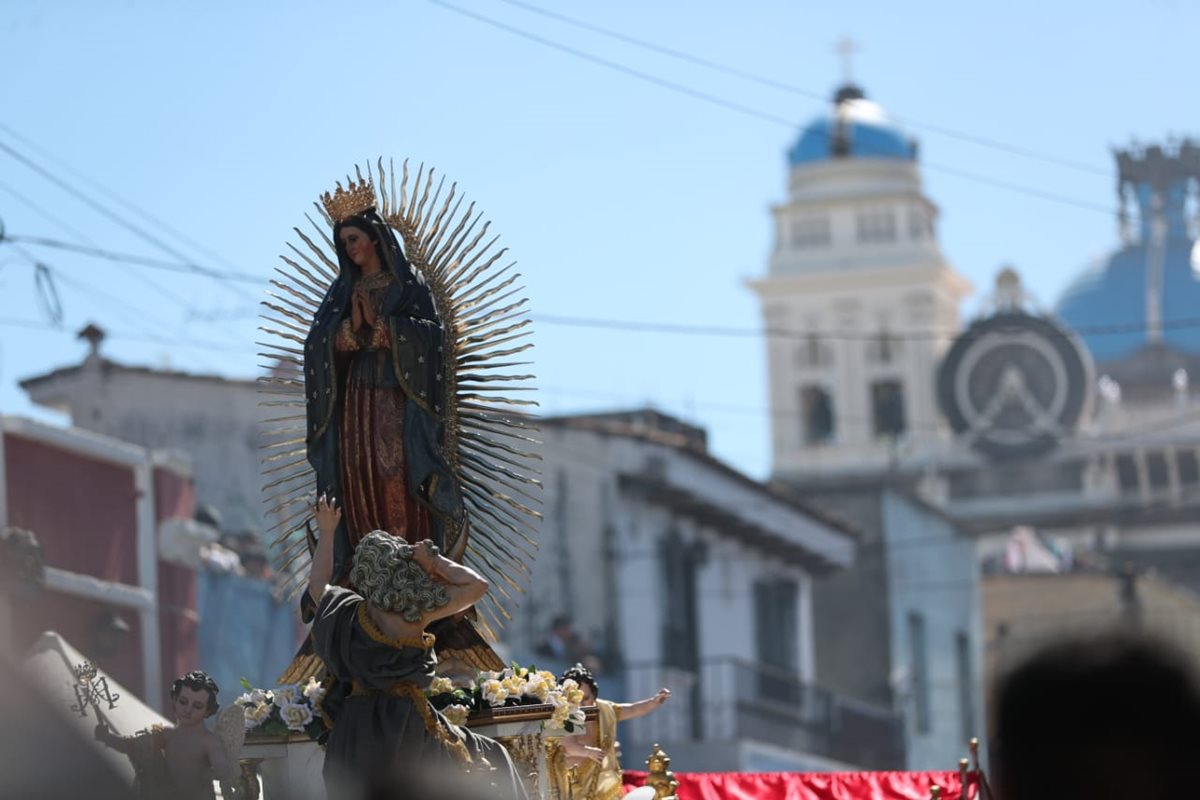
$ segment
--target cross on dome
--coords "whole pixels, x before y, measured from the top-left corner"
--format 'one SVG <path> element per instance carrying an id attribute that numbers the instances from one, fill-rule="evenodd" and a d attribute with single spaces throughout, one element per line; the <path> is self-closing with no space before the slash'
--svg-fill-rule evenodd
<path id="1" fill-rule="evenodd" d="M 852 71 L 852 55 L 860 49 L 859 45 L 852 39 L 848 37 L 844 37 L 837 42 L 836 51 L 841 58 L 843 73 L 843 84 L 846 85 L 852 84 L 853 80 Z"/>

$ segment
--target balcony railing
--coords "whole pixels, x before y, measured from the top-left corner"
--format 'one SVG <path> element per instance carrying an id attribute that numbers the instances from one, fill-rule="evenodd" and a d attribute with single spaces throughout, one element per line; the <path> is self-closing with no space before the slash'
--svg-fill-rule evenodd
<path id="1" fill-rule="evenodd" d="M 904 723 L 900 714 L 836 694 L 805 682 L 790 671 L 735 658 L 720 658 L 703 661 L 697 670 L 685 670 L 658 663 L 630 663 L 621 677 L 627 699 L 650 697 L 662 685 L 672 688 L 673 700 L 648 717 L 630 722 L 629 738 L 639 741 L 755 741 L 786 749 L 820 756 L 867 769 L 903 769 L 905 756 Z"/>

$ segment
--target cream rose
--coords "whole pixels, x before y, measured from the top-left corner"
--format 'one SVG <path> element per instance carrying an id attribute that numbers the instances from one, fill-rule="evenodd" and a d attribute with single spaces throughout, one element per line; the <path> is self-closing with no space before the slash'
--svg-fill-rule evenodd
<path id="1" fill-rule="evenodd" d="M 248 705 L 244 707 L 245 726 L 247 730 L 253 729 L 261 724 L 270 717 L 272 710 L 272 705 L 268 702 L 260 702 L 252 705 Z"/>
<path id="2" fill-rule="evenodd" d="M 289 730 L 302 732 L 305 728 L 314 718 L 313 712 L 310 706 L 306 704 L 289 703 L 280 707 L 280 714 L 281 718 L 287 726 Z"/>
<path id="3" fill-rule="evenodd" d="M 492 679 L 484 682 L 481 687 L 481 692 L 485 700 L 492 706 L 501 706 L 509 696 L 509 692 L 505 686 L 500 680 Z"/>
<path id="4" fill-rule="evenodd" d="M 542 679 L 536 675 L 530 675 L 523 684 L 522 689 L 522 696 L 535 698 L 542 703 L 546 703 L 552 687 Z"/>
<path id="5" fill-rule="evenodd" d="M 275 688 L 272 693 L 274 705 L 281 708 L 287 705 L 294 704 L 298 702 L 301 696 L 301 690 L 299 684 L 287 684 Z"/>
<path id="6" fill-rule="evenodd" d="M 469 710 L 467 706 L 460 704 L 452 704 L 442 711 L 443 715 L 451 724 L 460 726 L 465 724 L 469 714 Z"/>

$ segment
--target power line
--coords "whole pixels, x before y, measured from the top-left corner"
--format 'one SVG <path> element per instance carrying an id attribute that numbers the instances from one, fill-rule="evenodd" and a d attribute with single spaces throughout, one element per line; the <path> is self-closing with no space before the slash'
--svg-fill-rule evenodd
<path id="1" fill-rule="evenodd" d="M 75 251 L 83 254 L 138 266 L 194 273 L 187 264 L 153 263 L 157 260 L 115 253 L 99 248 L 89 237 L 75 229 L 60 218 L 10 186 L 0 185 L 5 191 L 66 232 L 86 243 L 88 247 L 43 237 L 24 237 L 28 243 Z M 183 234 L 127 201 L 56 157 L 45 149 L 0 121 L 0 129 L 17 139 L 118 202 L 140 214 L 185 241 L 190 242 Z M 190 300 L 167 288 L 147 275 L 141 274 L 138 279 L 153 291 L 184 309 L 190 309 L 193 304 Z M 179 330 L 184 329 L 191 320 L 189 316 L 183 315 L 180 320 Z M 224 328 L 219 328 L 226 338 L 236 339 L 236 334 Z M 251 276 L 237 277 L 229 276 L 234 280 L 248 280 Z M 5 239 L 0 225 L 0 244 Z M 10 237 L 20 241 L 23 237 Z M 260 286 L 263 281 L 255 280 Z M 238 296 L 245 296 L 239 291 Z"/>
<path id="2" fill-rule="evenodd" d="M 172 235 L 179 240 L 210 257 L 222 262 L 234 272 L 239 271 L 228 260 L 204 245 L 192 239 L 160 218 L 143 209 L 59 158 L 29 138 L 21 134 L 5 123 L 0 122 L 0 129 L 30 148 L 34 150 L 88 184 L 98 191 Z"/>
<path id="3" fill-rule="evenodd" d="M 178 335 L 164 322 L 132 305 L 122 298 L 113 295 L 101 289 L 80 282 L 45 264 L 18 244 L 12 243 L 11 247 L 22 256 L 41 273 L 51 276 L 58 282 L 87 294 L 90 300 L 99 297 L 114 306 L 122 307 L 131 313 L 131 317 L 144 332 L 147 341 L 154 340 L 160 343 L 176 346 L 187 346 L 189 342 L 203 341 Z M 245 347 L 236 347 L 210 342 L 203 342 L 206 349 L 219 348 L 244 352 Z M 147 322 L 152 323 L 167 334 L 166 336 L 153 333 L 147 326 Z M 57 324 L 61 319 L 61 310 L 51 327 L 56 330 L 62 330 Z M 53 300 L 57 301 L 57 290 Z"/>
<path id="4" fill-rule="evenodd" d="M 904 332 L 847 330 L 801 330 L 782 328 L 757 328 L 632 320 L 547 314 L 530 314 L 530 319 L 539 324 L 621 331 L 631 333 L 659 333 L 692 336 L 760 339 L 785 339 L 808 343 L 840 341 L 861 342 L 878 342 L 884 338 L 893 343 L 912 341 L 973 339 L 987 334 L 972 333 L 968 330 L 934 329 Z M 1057 333 L 1064 338 L 1079 336 L 1118 335 L 1143 332 L 1148 329 L 1145 321 L 1099 325 L 1081 326 Z M 196 318 L 207 320 L 231 320 L 258 317 L 259 311 L 255 308 L 233 308 L 224 310 L 217 309 L 206 314 L 198 313 Z M 1200 317 L 1165 320 L 1161 325 L 1164 330 L 1171 330 L 1200 328 Z"/>
<path id="5" fill-rule="evenodd" d="M 0 151 L 4 152 L 17 161 L 107 218 L 132 232 L 139 237 L 180 260 L 188 270 L 220 281 L 223 286 L 244 299 L 249 299 L 245 292 L 229 285 L 228 279 L 216 271 L 192 262 L 186 255 L 138 225 L 123 218 L 20 152 L 6 142 L 0 141 Z"/>
<path id="6" fill-rule="evenodd" d="M 85 234 L 77 230 L 30 198 L 7 184 L 0 182 L 0 188 L 26 206 L 67 233 L 86 243 L 93 244 Z M 4 234 L 4 226 L 0 223 L 0 240 L 6 238 Z"/>
<path id="7" fill-rule="evenodd" d="M 799 126 L 791 120 L 687 86 L 563 44 L 441 0 L 426 0 L 432 4 L 511 34 L 638 79 L 757 119 L 785 126 L 794 132 Z M 921 161 L 924 168 L 998 188 L 1110 216 L 1115 213 L 1111 208 L 1061 195 L 1038 188 L 1032 188 L 930 161 Z M 828 133 L 812 130 L 814 134 L 828 137 Z"/>
<path id="8" fill-rule="evenodd" d="M 93 251 L 101 251 L 89 237 L 75 229 L 57 215 L 47 210 L 22 193 L 0 181 L 0 188 L 56 226 L 86 243 Z M 0 220 L 0 245 L 7 240 L 52 246 L 80 251 L 89 249 L 80 245 L 37 237 L 14 237 L 6 236 L 2 220 Z M 190 309 L 192 301 L 165 287 L 147 275 L 139 274 L 139 280 L 161 296 L 185 309 Z M 108 252 L 106 256 L 125 263 L 137 264 L 139 257 L 127 256 L 116 258 L 119 254 Z M 189 315 L 184 318 L 181 327 L 185 326 L 193 318 Z M 231 337 L 233 332 L 227 332 Z"/>
<path id="9" fill-rule="evenodd" d="M 790 338 L 808 341 L 815 335 L 823 340 L 876 341 L 880 335 L 850 332 L 816 334 L 778 329 L 758 329 L 661 323 L 542 315 L 534 315 L 534 319 L 544 323 L 643 332 L 669 333 L 691 335 L 733 336 L 760 339 L 766 337 Z M 722 404 L 702 403 L 698 406 L 709 413 L 732 413 L 772 418 L 793 419 L 802 413 L 800 409 L 778 409 Z M 1125 325 L 1094 326 L 1080 329 L 1078 333 L 1118 334 L 1145 330 L 1145 323 L 1132 323 Z M 565 389 L 558 387 L 541 387 L 541 391 L 550 394 L 563 394 L 611 401 L 618 396 L 581 390 Z M 208 320 L 230 320 L 258 315 L 256 310 L 236 310 L 227 313 L 213 315 L 195 314 L 193 318 Z M 140 259 L 140 257 L 81 247 L 69 243 L 53 242 L 55 244 L 117 260 Z M 839 430 L 855 427 L 866 428 L 874 422 L 872 418 L 854 418 L 839 416 L 837 420 Z M 944 338 L 946 334 L 933 331 L 890 337 L 896 339 Z M 1167 328 L 1199 327 L 1200 319 L 1168 321 L 1163 325 Z M 38 237 L 5 237 L 11 242 L 51 243 Z M 911 425 L 908 430 L 941 431 L 943 426 L 932 423 L 925 425 Z M 158 267 L 175 270 L 181 269 L 180 265 L 149 260 Z M 968 334 L 961 333 L 949 338 L 962 338 Z"/>
<path id="10" fill-rule="evenodd" d="M 226 352 L 249 352 L 250 345 L 238 346 L 186 337 L 173 339 L 153 334 L 140 335 L 127 332 L 107 332 L 111 338 Z M 695 411 L 706 413 L 727 413 L 766 418 L 795 419 L 800 415 L 800 409 L 777 409 L 700 401 L 694 404 Z M 1152 425 L 1119 431 L 1096 440 L 1097 444 L 1126 440 L 1160 430 L 1167 430 L 1197 417 L 1200 413 L 1199 409 L 1169 420 L 1160 420 Z M 557 386 L 538 387 L 539 393 L 573 396 L 608 402 L 629 403 L 662 402 L 591 390 L 566 388 Z M 71 333 L 61 326 L 50 323 L 10 318 L 0 318 L 0 325 Z M 838 417 L 838 430 L 845 430 L 852 424 L 865 427 L 873 421 L 865 418 Z M 908 427 L 914 431 L 941 431 L 942 427 L 935 424 Z M 67 284 L 88 292 L 93 289 L 67 280 Z"/>
<path id="11" fill-rule="evenodd" d="M 544 324 L 623 331 L 633 333 L 658 333 L 735 338 L 786 339 L 804 342 L 846 341 L 873 342 L 885 337 L 891 342 L 970 339 L 977 335 L 966 331 L 938 330 L 912 331 L 901 333 L 840 330 L 800 330 L 780 328 L 755 328 L 586 317 L 568 315 L 534 314 L 531 319 Z M 43 237 L 0 234 L 0 242 L 21 243 L 55 248 L 122 263 L 129 263 L 172 272 L 193 272 L 188 265 L 130 254 Z M 1117 335 L 1145 332 L 1147 322 L 1130 322 L 1076 327 L 1061 333 L 1063 337 Z M 192 318 L 205 321 L 225 321 L 258 316 L 258 309 L 232 309 L 193 314 Z M 1193 329 L 1200 326 L 1200 317 L 1165 320 L 1160 326 L 1165 330 Z M 222 278 L 261 285 L 265 279 L 246 273 L 215 273 Z"/>
<path id="12" fill-rule="evenodd" d="M 1072 443 L 1080 447 L 1106 447 L 1121 442 L 1139 440 L 1150 434 L 1166 431 L 1173 431 L 1180 426 L 1200 420 L 1200 408 L 1194 408 L 1170 417 L 1094 436 L 1075 439 Z M 691 404 L 692 408 L 682 415 L 701 414 L 732 414 L 766 420 L 800 421 L 803 417 L 803 409 L 798 407 L 784 407 L 778 408 L 699 401 Z M 685 406 L 690 402 L 673 403 L 661 400 L 651 400 L 608 392 L 552 386 L 537 386 L 537 392 L 541 394 L 583 398 L 605 403 L 616 403 L 627 407 L 648 404 L 662 408 Z M 871 417 L 863 417 L 835 414 L 834 430 L 839 434 L 867 431 L 873 433 L 875 420 Z M 945 423 L 907 424 L 904 433 L 948 434 L 950 429 Z M 1172 440 L 1172 445 L 1200 444 L 1200 438 L 1184 439 L 1176 435 Z M 837 440 L 830 440 L 829 447 L 837 447 Z M 896 446 L 903 450 L 904 441 L 897 441 Z M 1043 457 L 1034 457 L 1030 461 L 1042 461 Z M 554 417 L 562 415 L 555 413 L 546 415 Z"/>
<path id="13" fill-rule="evenodd" d="M 585 52 L 537 35 L 441 0 L 427 0 L 433 4 L 500 29 L 517 36 L 530 40 L 573 56 L 685 95 L 762 120 L 795 128 L 794 123 L 788 119 L 763 111 L 635 69 L 611 60 Z"/>
<path id="14" fill-rule="evenodd" d="M 884 335 L 891 341 L 957 340 L 975 338 L 981 335 L 964 331 L 938 330 L 912 331 L 904 333 L 851 331 L 847 330 L 802 331 L 782 328 L 754 328 L 582 317 L 559 315 L 534 314 L 530 317 L 536 322 L 556 325 L 626 331 L 743 338 L 777 338 L 801 341 L 853 341 L 876 342 Z M 1061 333 L 1064 337 L 1103 335 L 1117 335 L 1147 331 L 1147 322 L 1132 322 L 1117 324 L 1082 326 Z M 1188 329 L 1200 327 L 1200 317 L 1164 321 L 1164 329 Z"/>
<path id="15" fill-rule="evenodd" d="M 53 248 L 122 263 L 134 264 L 151 268 L 179 273 L 195 274 L 194 265 L 114 251 L 94 246 L 84 245 L 46 237 L 23 235 L 0 235 L 0 243 L 8 241 Z M 268 282 L 266 278 L 242 272 L 225 272 L 210 270 L 204 276 L 227 281 L 237 281 L 261 286 Z"/>
<path id="16" fill-rule="evenodd" d="M 181 339 L 145 333 L 135 333 L 119 330 L 106 329 L 105 336 L 113 339 L 165 345 L 176 347 L 227 352 L 248 352 L 249 346 L 241 347 L 203 340 L 193 339 Z M 72 331 L 63 326 L 44 321 L 7 317 L 0 317 L 0 326 L 49 331 L 66 335 L 77 336 Z"/>
<path id="17" fill-rule="evenodd" d="M 784 91 L 823 103 L 829 101 L 826 94 L 785 82 L 632 36 L 616 30 L 591 23 L 519 0 L 498 0 L 501 2 L 654 52 L 752 82 L 766 87 Z M 892 114 L 893 118 L 910 127 L 925 129 L 938 134 L 1004 152 L 1106 177 L 1114 177 L 1112 171 L 1056 156 L 1038 152 L 1027 148 L 955 130 L 938 125 Z"/>

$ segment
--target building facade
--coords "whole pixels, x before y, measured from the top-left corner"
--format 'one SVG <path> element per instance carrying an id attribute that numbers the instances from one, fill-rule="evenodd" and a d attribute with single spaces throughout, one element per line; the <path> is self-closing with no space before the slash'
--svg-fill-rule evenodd
<path id="1" fill-rule="evenodd" d="M 671 753 L 674 764 L 683 770 L 792 770 L 897 766 L 904 756 L 898 717 L 889 709 L 847 698 L 817 685 L 812 589 L 815 577 L 847 567 L 854 558 L 855 537 L 845 526 L 723 464 L 706 452 L 703 431 L 652 411 L 541 419 L 545 513 L 528 604 L 518 611 L 504 638 L 513 658 L 551 664 L 536 653 L 557 616 L 568 616 L 578 635 L 589 642 L 603 696 L 620 700 L 642 699 L 666 685 L 674 691 L 671 700 L 651 716 L 622 725 L 624 752 L 635 757 L 657 742 Z"/>
<path id="2" fill-rule="evenodd" d="M 960 303 L 971 288 L 940 254 L 936 241 L 936 207 L 921 193 L 916 144 L 856 88 L 839 89 L 830 113 L 807 126 L 788 155 L 789 199 L 774 210 L 776 235 L 765 278 L 751 284 L 762 304 L 767 343 L 775 483 L 811 503 L 848 517 L 866 536 L 854 567 L 813 584 L 815 627 L 819 633 L 851 615 L 870 633 L 855 642 L 873 654 L 860 662 L 819 638 L 817 676 L 872 702 L 890 702 L 908 715 L 909 768 L 938 768 L 954 761 L 969 728 L 982 729 L 983 664 L 994 661 L 995 640 L 984 624 L 990 595 L 979 597 L 980 563 L 995 561 L 1015 528 L 1028 527 L 1069 554 L 1070 572 L 1112 573 L 1115 564 L 1156 571 L 1186 588 L 1200 592 L 1200 397 L 1196 384 L 1200 346 L 1193 309 L 1200 307 L 1194 208 L 1200 171 L 1200 147 L 1190 141 L 1118 151 L 1119 248 L 1074 279 L 1052 311 L 1025 293 L 1016 270 L 1004 269 L 970 325 L 960 323 Z M 926 541 L 924 558 L 899 556 L 916 530 Z M 963 612 L 952 618 L 934 612 L 940 599 Z M 921 690 L 921 671 L 946 694 Z M 951 732 L 961 740 L 956 752 L 944 747 Z M 956 690 L 959 695 L 957 721 L 949 710 Z M 916 658 L 922 642 L 935 657 Z M 918 573 L 911 591 L 897 591 Z"/>
<path id="3" fill-rule="evenodd" d="M 943 769 L 955 765 L 970 737 L 982 735 L 982 652 L 977 560 L 974 541 L 962 536 L 955 522 L 921 496 L 913 480 L 903 478 L 903 465 L 930 457 L 947 437 L 933 377 L 960 329 L 959 306 L 972 287 L 942 254 L 937 235 L 938 209 L 922 188 L 917 143 L 857 86 L 847 85 L 836 91 L 830 111 L 805 126 L 787 156 L 788 197 L 773 210 L 775 235 L 765 277 L 750 284 L 763 306 L 772 419 L 773 481 L 780 489 L 851 522 L 863 535 L 854 565 L 813 582 L 818 680 L 834 690 L 904 716 L 904 768 Z"/>
<path id="4" fill-rule="evenodd" d="M 167 554 L 186 548 L 194 502 L 189 465 L 177 454 L 152 451 L 91 433 L 43 425 L 20 417 L 0 416 L 0 527 L 29 531 L 38 544 L 42 566 L 40 589 L 2 599 L 3 646 L 20 655 L 41 639 L 44 632 L 55 631 L 154 709 L 167 708 L 170 680 L 197 667 L 196 580 L 194 571 L 170 559 Z"/>
<path id="5" fill-rule="evenodd" d="M 263 399 L 259 382 L 124 365 L 104 357 L 102 351 L 103 333 L 91 325 L 80 335 L 91 343 L 90 351 L 81 363 L 20 381 L 34 403 L 68 415 L 73 426 L 144 447 L 174 449 L 187 454 L 193 466 L 198 501 L 216 508 L 225 531 L 250 531 L 261 538 L 273 522 L 261 500 L 260 445 L 263 439 L 260 421 L 271 417 L 271 408 L 259 406 Z"/>
<path id="6" fill-rule="evenodd" d="M 200 558 L 199 545 L 232 539 L 244 558 L 249 554 L 267 563 L 272 528 L 279 520 L 264 500 L 260 445 L 265 441 L 262 421 L 278 414 L 278 410 L 264 404 L 259 382 L 124 365 L 108 359 L 100 351 L 104 334 L 91 326 L 80 336 L 89 340 L 92 348 L 81 363 L 24 380 L 21 385 L 38 404 L 69 414 L 73 425 L 143 447 L 166 449 L 185 454 L 193 469 L 196 501 L 205 508 L 205 524 L 179 524 L 204 540 L 188 542 L 173 558 L 193 571 L 196 588 L 188 610 L 199 618 L 199 653 L 207 670 L 223 685 L 236 686 L 242 677 L 262 686 L 273 682 L 292 659 L 304 634 L 291 603 L 278 595 L 265 567 L 257 576 L 239 566 L 237 553 L 223 551 L 227 563 Z"/>

